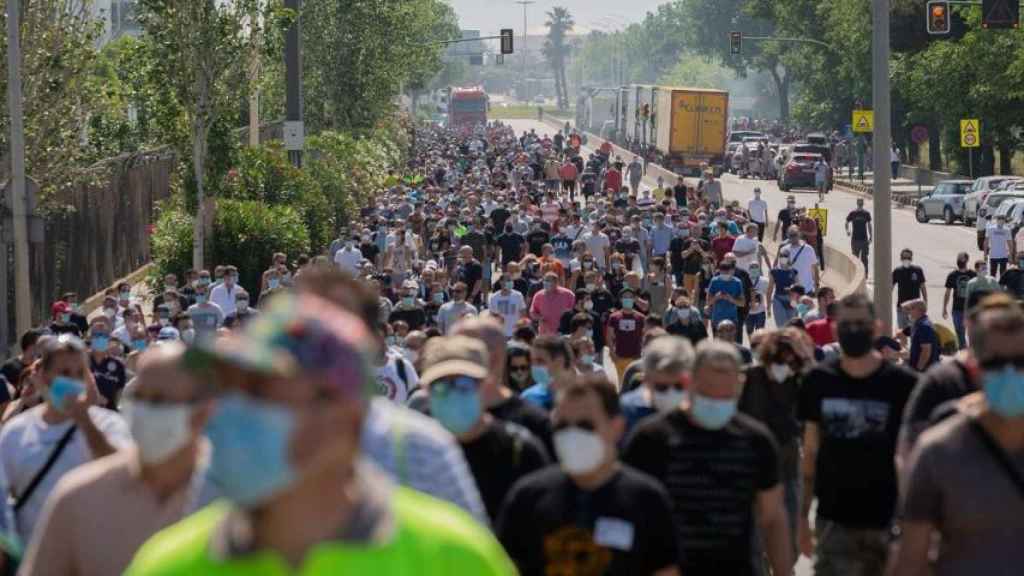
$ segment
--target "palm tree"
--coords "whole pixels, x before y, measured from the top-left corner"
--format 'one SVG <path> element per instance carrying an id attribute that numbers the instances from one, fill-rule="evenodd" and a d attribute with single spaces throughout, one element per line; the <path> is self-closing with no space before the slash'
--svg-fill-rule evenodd
<path id="1" fill-rule="evenodd" d="M 564 110 L 568 108 L 569 100 L 568 96 L 566 70 L 566 59 L 570 50 L 567 40 L 567 35 L 573 30 L 575 23 L 573 18 L 566 7 L 555 7 L 547 13 L 547 19 L 548 34 L 542 52 L 551 67 L 555 77 L 557 99 L 559 109 Z"/>

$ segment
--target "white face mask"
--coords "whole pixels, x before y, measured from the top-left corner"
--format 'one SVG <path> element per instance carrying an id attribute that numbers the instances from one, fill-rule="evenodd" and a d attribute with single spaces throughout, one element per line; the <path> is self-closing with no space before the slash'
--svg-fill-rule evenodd
<path id="1" fill-rule="evenodd" d="M 553 441 L 556 455 L 564 471 L 570 475 L 582 475 L 595 471 L 605 460 L 605 447 L 603 441 L 595 432 L 587 431 L 577 427 L 570 427 L 554 432 Z"/>
<path id="2" fill-rule="evenodd" d="M 186 344 L 190 345 L 193 344 L 195 337 L 195 331 L 192 327 L 184 330 L 180 333 L 182 341 Z"/>
<path id="3" fill-rule="evenodd" d="M 685 390 L 679 390 L 674 388 L 664 392 L 660 392 L 656 391 L 652 392 L 652 403 L 654 408 L 660 413 L 670 412 L 679 406 L 686 396 Z"/>
<path id="4" fill-rule="evenodd" d="M 125 415 L 133 438 L 138 448 L 140 459 L 144 464 L 157 464 L 164 461 L 188 443 L 191 436 L 191 406 L 184 404 L 172 404 L 160 405 L 144 401 L 131 401 L 125 403 Z"/>
<path id="5" fill-rule="evenodd" d="M 769 374 L 774 381 L 780 383 L 788 379 L 793 373 L 791 367 L 785 364 L 772 364 L 769 368 Z"/>

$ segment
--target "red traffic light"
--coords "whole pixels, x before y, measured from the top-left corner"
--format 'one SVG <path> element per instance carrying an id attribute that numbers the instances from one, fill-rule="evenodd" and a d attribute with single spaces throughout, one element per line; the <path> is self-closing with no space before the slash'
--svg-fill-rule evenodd
<path id="1" fill-rule="evenodd" d="M 948 1 L 933 0 L 928 3 L 927 22 L 927 31 L 931 34 L 949 34 L 951 25 L 951 15 Z"/>

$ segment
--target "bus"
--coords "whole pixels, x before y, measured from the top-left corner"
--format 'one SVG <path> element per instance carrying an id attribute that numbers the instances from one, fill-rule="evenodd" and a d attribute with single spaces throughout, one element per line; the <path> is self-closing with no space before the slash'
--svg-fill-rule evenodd
<path id="1" fill-rule="evenodd" d="M 487 114 L 489 106 L 488 96 L 482 87 L 458 88 L 453 87 L 450 93 L 448 122 L 450 127 L 455 128 L 471 127 L 475 125 L 487 123 Z"/>

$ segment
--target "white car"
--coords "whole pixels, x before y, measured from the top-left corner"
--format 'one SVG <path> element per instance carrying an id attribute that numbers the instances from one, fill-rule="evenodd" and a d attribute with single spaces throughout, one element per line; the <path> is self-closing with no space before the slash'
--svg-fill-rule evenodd
<path id="1" fill-rule="evenodd" d="M 1013 176 L 989 176 L 979 178 L 975 180 L 970 193 L 965 197 L 963 218 L 966 225 L 977 224 L 978 230 L 984 231 L 986 224 L 983 219 L 979 217 L 979 208 L 983 206 L 989 193 L 1011 182 L 1020 181 L 1024 180 L 1024 178 Z"/>

